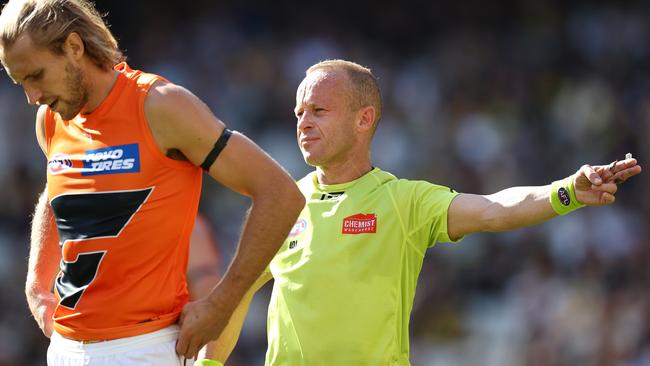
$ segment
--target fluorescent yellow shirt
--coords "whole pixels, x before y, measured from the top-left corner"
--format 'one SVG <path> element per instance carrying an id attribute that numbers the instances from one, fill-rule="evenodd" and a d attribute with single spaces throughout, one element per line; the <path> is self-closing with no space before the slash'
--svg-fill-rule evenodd
<path id="1" fill-rule="evenodd" d="M 358 366 L 409 365 L 409 350 L 408 327 L 417 280 L 426 250 L 437 242 L 448 242 L 447 225 L 447 209 L 457 193 L 448 188 L 421 181 L 399 180 L 391 174 L 376 168 L 355 181 L 336 185 L 319 185 L 315 173 L 308 175 L 297 183 L 308 202 L 298 221 L 269 267 L 275 280 L 268 315 L 268 346 L 266 365 L 281 366 L 317 365 Z"/>

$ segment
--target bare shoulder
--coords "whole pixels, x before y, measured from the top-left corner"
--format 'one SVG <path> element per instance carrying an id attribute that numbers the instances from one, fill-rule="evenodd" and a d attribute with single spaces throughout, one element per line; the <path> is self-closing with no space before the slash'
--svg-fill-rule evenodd
<path id="1" fill-rule="evenodd" d="M 204 115 L 207 114 L 212 114 L 206 104 L 189 90 L 181 86 L 169 82 L 157 81 L 151 88 L 145 100 L 144 108 L 147 117 L 161 118 L 165 119 L 165 117 L 189 119 L 194 114 Z M 215 119 L 217 117 L 210 116 Z"/>
<path id="2" fill-rule="evenodd" d="M 41 105 L 37 111 L 35 125 L 35 132 L 38 143 L 43 153 L 47 155 L 46 139 L 45 122 L 45 116 L 47 109 L 47 105 Z"/>
<path id="3" fill-rule="evenodd" d="M 224 126 L 212 113 L 205 103 L 186 88 L 168 82 L 158 81 L 151 88 L 145 100 L 144 107 L 144 112 L 150 128 L 159 147 L 165 152 L 172 150 L 179 150 L 189 160 L 199 164 L 216 140 Z M 205 145 L 203 140 L 208 141 Z"/>
<path id="4" fill-rule="evenodd" d="M 180 113 L 183 109 L 195 103 L 200 103 L 197 97 L 193 95 L 190 91 L 185 88 L 172 83 L 161 81 L 157 81 L 151 88 L 148 93 L 144 105 L 145 113 L 149 119 L 154 118 L 168 116 L 166 115 Z"/>

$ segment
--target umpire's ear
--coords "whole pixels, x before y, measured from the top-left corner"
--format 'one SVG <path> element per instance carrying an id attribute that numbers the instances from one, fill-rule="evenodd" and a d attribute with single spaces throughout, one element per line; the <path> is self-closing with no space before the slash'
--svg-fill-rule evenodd
<path id="1" fill-rule="evenodd" d="M 357 131 L 363 133 L 368 132 L 372 132 L 374 128 L 376 116 L 376 112 L 375 107 L 371 106 L 365 106 L 360 109 L 357 113 L 356 124 Z"/>

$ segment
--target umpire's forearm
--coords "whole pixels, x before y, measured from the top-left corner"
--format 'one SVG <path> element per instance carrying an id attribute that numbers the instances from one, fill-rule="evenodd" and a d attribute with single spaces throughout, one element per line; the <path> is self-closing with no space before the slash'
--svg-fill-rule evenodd
<path id="1" fill-rule="evenodd" d="M 488 224 L 486 231 L 505 231 L 541 223 L 557 216 L 550 204 L 549 197 L 550 186 L 512 187 L 485 197 L 491 202 L 487 207 L 486 216 Z"/>

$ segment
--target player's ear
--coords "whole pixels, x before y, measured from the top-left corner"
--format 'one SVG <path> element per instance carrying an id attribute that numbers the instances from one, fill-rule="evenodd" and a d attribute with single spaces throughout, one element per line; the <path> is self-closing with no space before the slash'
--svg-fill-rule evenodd
<path id="1" fill-rule="evenodd" d="M 376 112 L 375 108 L 372 106 L 365 106 L 360 109 L 357 113 L 357 129 L 361 132 L 372 131 L 374 124 L 375 124 Z"/>
<path id="2" fill-rule="evenodd" d="M 75 32 L 71 32 L 67 37 L 63 45 L 63 49 L 66 55 L 72 58 L 77 61 L 80 61 L 82 58 L 85 50 L 84 43 L 79 34 Z"/>

